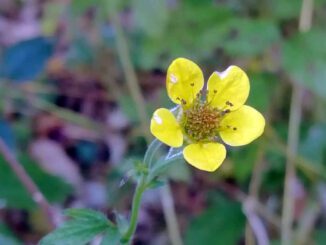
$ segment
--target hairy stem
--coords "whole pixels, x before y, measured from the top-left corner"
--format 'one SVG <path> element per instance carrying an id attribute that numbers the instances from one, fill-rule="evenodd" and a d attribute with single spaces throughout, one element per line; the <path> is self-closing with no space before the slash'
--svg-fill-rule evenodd
<path id="1" fill-rule="evenodd" d="M 145 101 L 142 95 L 137 79 L 136 73 L 133 66 L 131 61 L 126 38 L 125 37 L 122 29 L 121 24 L 116 13 L 112 13 L 111 19 L 115 28 L 116 32 L 116 42 L 118 54 L 127 82 L 128 88 L 131 95 L 135 103 L 135 106 L 139 115 L 142 130 L 148 143 L 151 137 L 149 133 L 148 116 L 146 112 L 146 106 Z M 167 206 L 163 205 L 163 211 L 167 225 L 169 235 L 172 245 L 181 245 L 182 241 L 177 221 L 177 218 L 173 203 L 173 199 L 172 195 L 168 192 L 160 191 L 161 199 L 169 198 L 172 204 L 173 205 Z M 168 181 L 166 185 L 169 185 Z"/>
<path id="2" fill-rule="evenodd" d="M 137 185 L 135 193 L 133 199 L 132 205 L 132 209 L 130 221 L 128 229 L 122 237 L 121 242 L 124 243 L 130 243 L 130 241 L 132 238 L 132 237 L 136 230 L 138 218 L 139 211 L 141 204 L 142 196 L 144 192 L 146 189 L 146 177 L 144 174 L 141 179 Z"/>

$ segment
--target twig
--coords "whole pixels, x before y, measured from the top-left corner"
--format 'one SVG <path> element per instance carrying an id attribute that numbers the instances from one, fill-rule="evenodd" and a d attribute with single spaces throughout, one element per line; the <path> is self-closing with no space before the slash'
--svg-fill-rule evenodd
<path id="1" fill-rule="evenodd" d="M 298 227 L 296 239 L 296 244 L 299 245 L 305 245 L 310 243 L 311 236 L 314 228 L 314 226 L 321 212 L 321 205 L 318 203 L 313 202 L 308 205 L 308 209 L 306 209 L 299 222 Z"/>
<path id="2" fill-rule="evenodd" d="M 243 211 L 246 216 L 252 230 L 256 238 L 257 242 L 258 245 L 269 245 L 269 240 L 267 232 L 262 221 L 255 211 L 255 201 L 252 199 L 248 198 L 243 204 Z"/>
<path id="3" fill-rule="evenodd" d="M 281 223 L 281 219 L 279 217 L 269 210 L 262 204 L 257 200 L 254 199 L 254 198 L 250 198 L 254 204 L 254 208 L 257 213 L 278 230 L 280 230 Z M 241 203 L 245 203 L 248 198 L 248 196 L 237 187 L 226 183 L 220 183 L 218 186 L 219 189 L 225 192 L 231 196 L 229 197 L 231 197 Z"/>
<path id="4" fill-rule="evenodd" d="M 295 166 L 295 156 L 297 153 L 299 130 L 301 119 L 301 105 L 303 94 L 302 88 L 295 84 L 291 101 L 291 105 L 289 125 L 289 131 L 287 152 L 287 156 L 284 189 L 283 201 L 282 222 L 282 233 L 281 240 L 283 245 L 288 245 L 292 244 L 293 238 L 293 233 L 292 229 L 294 214 L 294 204 L 296 171 Z"/>
<path id="5" fill-rule="evenodd" d="M 283 203 L 282 218 L 282 222 L 281 245 L 291 245 L 293 242 L 293 229 L 294 209 L 294 184 L 296 176 L 295 161 L 295 157 L 297 153 L 298 144 L 299 136 L 299 131 L 301 120 L 301 113 L 302 115 L 301 107 L 303 95 L 304 91 L 302 87 L 295 83 L 294 82 L 293 92 L 291 100 L 290 116 L 289 125 L 289 131 L 287 153 L 286 171 L 285 176 Z M 310 29 L 312 20 L 313 4 L 313 0 L 303 0 L 299 23 L 299 31 L 302 32 L 308 31 Z"/>
<path id="6" fill-rule="evenodd" d="M 257 157 L 254 166 L 253 172 L 249 186 L 249 195 L 252 199 L 258 200 L 259 190 L 262 180 L 262 176 L 265 165 L 263 161 L 265 145 L 260 145 L 258 151 Z M 255 243 L 252 231 L 249 224 L 247 222 L 246 226 L 245 235 L 245 244 L 248 245 L 255 244 Z M 250 222 L 249 219 L 248 222 Z"/>
<path id="7" fill-rule="evenodd" d="M 324 169 L 320 167 L 314 162 L 303 157 L 298 153 L 294 156 L 295 165 L 303 171 L 309 171 L 309 175 L 306 176 L 314 179 L 315 175 L 323 178 L 326 179 L 326 175 Z M 271 150 L 273 150 L 278 149 L 276 150 L 284 155 L 288 154 L 287 153 L 286 146 L 283 141 L 279 137 L 274 129 L 268 125 L 266 125 L 265 132 L 265 134 L 270 142 L 268 145 Z"/>
<path id="8" fill-rule="evenodd" d="M 52 207 L 42 193 L 28 174 L 10 150 L 6 145 L 2 139 L 0 139 L 0 152 L 10 167 L 16 175 L 20 181 L 29 193 L 35 202 L 41 209 L 44 214 L 48 219 L 49 223 L 51 226 L 51 228 L 55 228 L 55 223 L 53 217 Z"/>
<path id="9" fill-rule="evenodd" d="M 161 189 L 161 200 L 163 208 L 164 216 L 169 218 L 166 219 L 168 232 L 170 236 L 171 242 L 172 244 L 177 245 L 182 245 L 182 241 L 179 233 L 179 229 L 176 214 L 175 216 L 174 202 L 171 191 L 170 186 L 171 185 L 163 185 Z"/>

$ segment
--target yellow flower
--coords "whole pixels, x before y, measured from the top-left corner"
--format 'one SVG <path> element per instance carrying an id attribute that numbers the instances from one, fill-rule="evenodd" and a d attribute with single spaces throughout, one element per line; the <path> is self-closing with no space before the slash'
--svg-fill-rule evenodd
<path id="1" fill-rule="evenodd" d="M 231 66 L 221 73 L 215 72 L 209 77 L 206 90 L 202 91 L 204 84 L 204 78 L 201 69 L 193 62 L 184 58 L 178 58 L 170 64 L 167 73 L 166 84 L 168 95 L 173 102 L 180 105 L 179 109 L 176 116 L 169 110 L 164 108 L 160 108 L 155 111 L 151 120 L 151 133 L 162 142 L 172 147 L 181 147 L 185 141 L 186 146 L 183 150 L 183 155 L 188 163 L 199 169 L 207 171 L 215 171 L 222 163 L 226 156 L 226 150 L 224 144 L 218 143 L 220 139 L 230 146 L 239 146 L 247 144 L 258 138 L 263 133 L 265 125 L 265 119 L 259 112 L 250 106 L 244 105 L 249 94 L 250 86 L 248 77 L 243 70 L 236 66 Z"/>

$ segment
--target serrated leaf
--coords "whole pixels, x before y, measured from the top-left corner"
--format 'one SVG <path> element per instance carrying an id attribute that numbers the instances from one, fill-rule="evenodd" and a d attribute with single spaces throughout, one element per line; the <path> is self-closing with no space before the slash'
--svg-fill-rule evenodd
<path id="1" fill-rule="evenodd" d="M 75 208 L 71 209 L 65 210 L 64 214 L 69 217 L 77 221 L 84 222 L 92 222 L 96 223 L 97 222 L 101 222 L 104 224 L 112 225 L 111 223 L 106 217 L 103 213 L 94 210 L 88 209 L 80 209 Z"/>
<path id="2" fill-rule="evenodd" d="M 101 245 L 118 245 L 122 244 L 120 242 L 121 237 L 119 232 L 118 229 L 114 228 L 115 229 L 108 229 L 104 235 L 101 242 Z"/>
<path id="3" fill-rule="evenodd" d="M 77 221 L 67 221 L 64 225 L 53 232 L 49 234 L 40 241 L 40 245 L 81 245 L 85 244 L 93 239 L 94 237 L 103 232 L 108 228 L 108 225 L 101 222 L 97 223 L 88 221 L 87 222 L 83 222 L 79 220 Z"/>

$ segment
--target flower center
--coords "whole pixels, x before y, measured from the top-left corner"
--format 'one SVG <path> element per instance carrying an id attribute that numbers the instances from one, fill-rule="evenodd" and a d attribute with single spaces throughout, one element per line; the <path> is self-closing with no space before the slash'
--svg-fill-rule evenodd
<path id="1" fill-rule="evenodd" d="M 185 110 L 183 114 L 182 121 L 183 128 L 187 136 L 192 140 L 196 142 L 200 142 L 211 141 L 217 136 L 219 124 L 220 120 L 222 116 L 221 112 L 217 109 L 211 107 L 206 103 L 195 102 L 191 108 Z"/>

